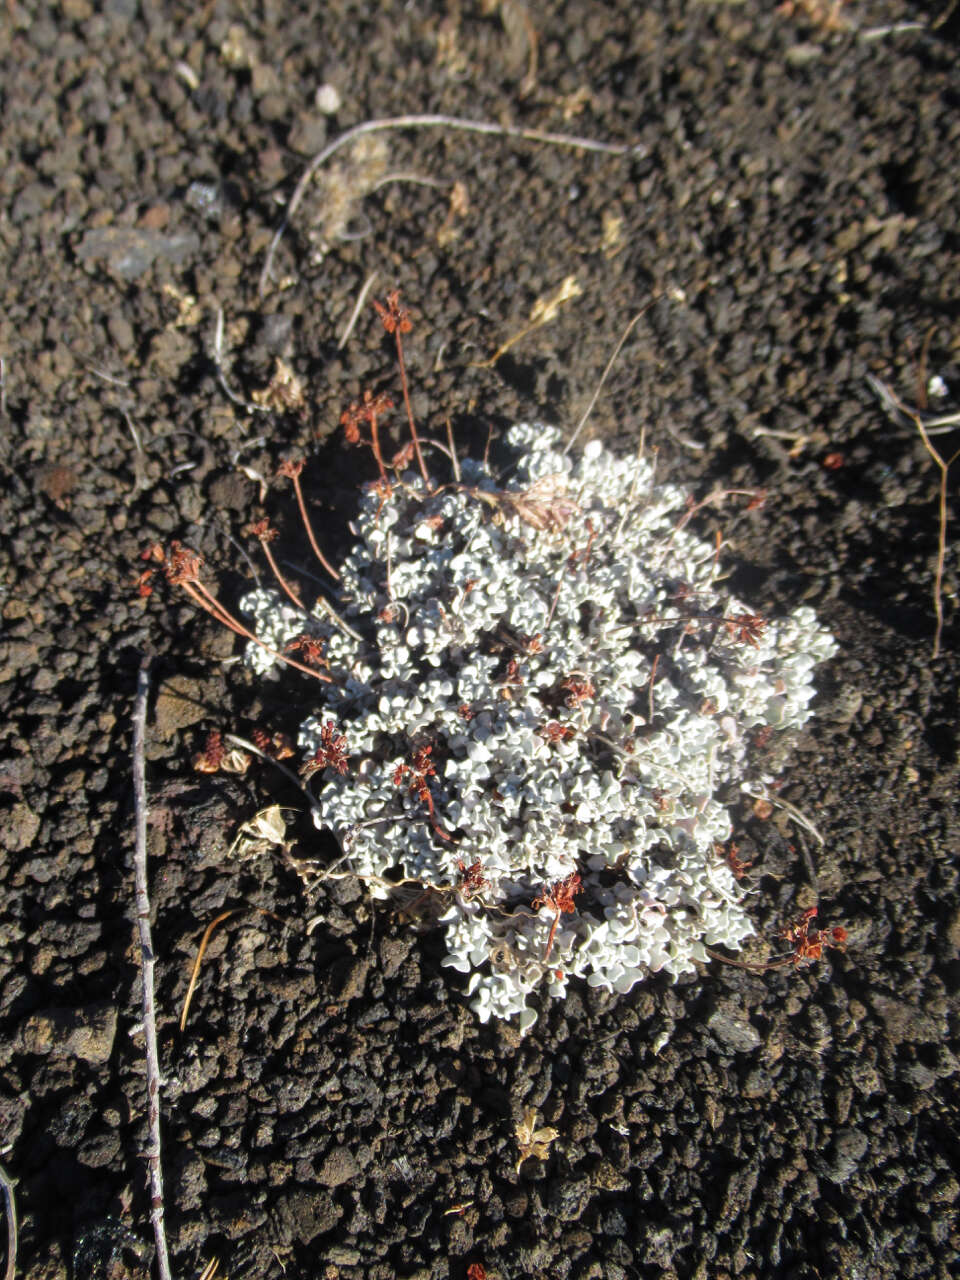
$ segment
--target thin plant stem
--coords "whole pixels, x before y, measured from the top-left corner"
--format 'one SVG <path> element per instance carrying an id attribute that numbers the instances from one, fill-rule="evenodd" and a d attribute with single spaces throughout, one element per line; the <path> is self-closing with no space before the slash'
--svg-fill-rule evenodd
<path id="1" fill-rule="evenodd" d="M 461 483 L 461 474 L 457 455 L 455 445 L 450 417 L 447 415 L 445 421 L 446 431 L 448 442 L 455 483 Z"/>
<path id="2" fill-rule="evenodd" d="M 293 667 L 325 683 L 333 683 L 330 677 L 309 667 L 295 659 L 278 651 L 237 622 L 199 581 L 191 582 L 184 581 L 180 584 L 194 602 L 213 616 L 217 621 L 245 639 L 257 645 L 275 659 Z"/>
<path id="3" fill-rule="evenodd" d="M 317 597 L 314 608 L 319 608 L 337 628 L 359 643 L 364 643 L 364 638 L 343 619 L 323 595 Z"/>
<path id="4" fill-rule="evenodd" d="M 939 472 L 938 506 L 939 524 L 937 557 L 935 565 L 933 598 L 936 622 L 931 656 L 935 661 L 940 655 L 944 617 L 942 595 L 942 587 L 945 564 L 948 524 L 948 482 L 950 469 L 960 456 L 960 448 L 947 458 L 938 451 L 931 441 L 931 428 L 945 426 L 949 429 L 960 419 L 960 415 L 948 415 L 944 418 L 923 420 L 918 412 L 902 402 L 889 387 L 871 375 L 868 380 L 886 408 L 896 410 L 906 415 L 914 424 L 920 436 L 925 449 Z"/>
<path id="5" fill-rule="evenodd" d="M 282 220 L 269 245 L 259 280 L 258 293 L 263 297 L 271 280 L 274 256 L 281 240 L 317 171 L 336 153 L 356 138 L 374 132 L 397 129 L 437 128 L 526 141 L 603 154 L 624 155 L 639 150 L 634 144 L 612 144 L 569 135 L 436 114 L 410 114 L 361 122 L 341 134 L 312 158 L 297 183 Z"/>
<path id="6" fill-rule="evenodd" d="M 652 299 L 632 318 L 624 330 L 613 352 L 610 357 L 591 399 L 578 424 L 567 443 L 563 451 L 565 455 L 569 453 L 588 419 L 617 358 L 631 332 L 652 304 L 657 299 Z"/>
<path id="7" fill-rule="evenodd" d="M 399 370 L 405 405 L 413 443 L 416 456 L 428 493 L 431 489 L 429 477 L 422 454 L 411 405 L 403 352 L 401 333 L 399 327 L 395 331 L 395 336 Z"/>
<path id="8" fill-rule="evenodd" d="M 302 520 L 314 554 L 323 567 L 336 581 L 340 581 L 340 575 L 327 560 L 320 549 L 310 521 L 298 475 L 294 473 L 290 477 L 294 486 Z"/>
<path id="9" fill-rule="evenodd" d="M 199 945 L 181 1015 L 179 1026 L 181 1033 L 185 1030 L 189 1010 L 198 980 L 202 961 L 215 928 L 222 922 L 231 916 L 240 913 L 244 908 L 233 908 L 220 913 L 212 920 L 205 930 Z M 272 912 L 259 907 L 251 907 L 252 911 L 283 922 L 282 918 Z"/>
<path id="10" fill-rule="evenodd" d="M 314 613 L 318 610 L 325 614 L 335 626 L 360 644 L 365 643 L 363 636 L 351 627 L 337 612 L 324 595 L 317 595 L 314 604 Z M 322 587 L 325 585 L 303 566 L 295 565 L 285 561 L 284 564 L 302 574 Z"/>
<path id="11" fill-rule="evenodd" d="M 942 595 L 942 586 L 945 562 L 948 521 L 948 480 L 950 468 L 960 456 L 960 448 L 947 459 L 933 446 L 926 428 L 918 415 L 910 413 L 927 451 L 940 473 L 938 502 L 939 524 L 938 546 L 934 579 L 934 604 L 936 623 L 931 658 L 936 660 L 940 654 L 944 617 Z"/>
<path id="12" fill-rule="evenodd" d="M 543 958 L 543 964 L 547 965 L 551 953 L 561 916 L 560 910 L 558 909 L 551 925 Z"/>
<path id="13" fill-rule="evenodd" d="M 227 381 L 223 363 L 224 312 L 218 308 L 214 340 L 214 363 L 221 388 L 231 402 L 243 408 L 249 413 L 270 413 L 269 407 L 248 401 L 231 389 Z"/>
<path id="14" fill-rule="evenodd" d="M 260 538 L 261 548 L 273 574 L 281 588 L 297 609 L 306 614 L 307 612 L 299 596 L 285 578 L 280 569 L 270 549 L 266 538 Z"/>
<path id="15" fill-rule="evenodd" d="M 377 413 L 372 407 L 369 416 L 369 422 L 371 434 L 371 447 L 379 468 L 381 480 L 386 486 L 389 482 L 385 465 L 381 452 L 378 432 Z M 401 371 L 402 369 L 402 356 L 401 358 Z"/>
<path id="16" fill-rule="evenodd" d="M 323 819 L 323 813 L 319 803 L 313 795 L 304 785 L 303 781 L 290 769 L 274 757 L 267 754 L 250 741 L 236 735 L 227 733 L 225 737 L 235 745 L 258 756 L 280 771 L 306 798 L 315 817 L 320 819 L 322 825 L 326 825 Z"/>
<path id="17" fill-rule="evenodd" d="M 181 1033 L 185 1030 L 189 1010 L 193 995 L 199 976 L 202 960 L 213 932 L 217 925 L 238 912 L 241 908 L 233 908 L 218 914 L 210 923 L 205 930 L 198 949 L 184 1001 L 179 1026 Z"/>
<path id="18" fill-rule="evenodd" d="M 134 861 L 136 906 L 141 966 L 143 1027 L 145 1043 L 148 1113 L 147 1159 L 150 1188 L 151 1216 L 155 1239 L 159 1280 L 171 1280 L 171 1276 L 164 1221 L 164 1206 L 161 1158 L 160 1107 L 161 1079 L 156 1028 L 154 978 L 155 953 L 152 944 L 147 866 L 147 807 L 145 773 L 145 731 L 147 704 L 150 686 L 150 659 L 144 656 L 139 671 L 133 719 L 133 769 L 135 816 L 135 848 Z"/>
<path id="19" fill-rule="evenodd" d="M 181 584 L 191 598 L 219 622 L 237 634 L 244 635 L 244 630 L 238 622 L 230 615 L 213 595 L 198 581 L 194 582 L 185 582 Z"/>
<path id="20" fill-rule="evenodd" d="M 648 724 L 652 725 L 654 718 L 654 685 L 661 654 L 657 653 L 655 656 L 652 664 L 648 690 Z"/>
<path id="21" fill-rule="evenodd" d="M 370 292 L 377 277 L 377 272 L 373 271 L 369 274 L 362 287 L 351 315 L 338 343 L 338 350 L 343 350 L 346 346 L 355 327 Z"/>

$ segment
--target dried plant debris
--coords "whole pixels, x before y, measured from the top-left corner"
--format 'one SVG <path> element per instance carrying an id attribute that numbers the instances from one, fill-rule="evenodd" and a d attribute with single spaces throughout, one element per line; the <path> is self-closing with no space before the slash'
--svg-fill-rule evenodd
<path id="1" fill-rule="evenodd" d="M 515 1125 L 515 1133 L 519 1154 L 515 1167 L 518 1175 L 523 1164 L 528 1158 L 533 1157 L 543 1160 L 548 1158 L 551 1144 L 559 1137 L 559 1131 L 552 1127 L 537 1127 L 537 1111 L 533 1108 L 525 1108 L 522 1119 Z"/>

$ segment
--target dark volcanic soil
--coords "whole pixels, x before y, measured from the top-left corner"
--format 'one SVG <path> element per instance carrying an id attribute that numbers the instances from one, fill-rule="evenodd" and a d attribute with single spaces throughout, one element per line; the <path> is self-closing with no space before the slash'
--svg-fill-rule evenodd
<path id="1" fill-rule="evenodd" d="M 832 32 L 796 0 L 792 15 L 752 0 L 623 3 L 199 4 L 7 0 L 0 18 L 0 133 L 2 581 L 0 768 L 0 1162 L 17 1184 L 20 1277 L 145 1277 L 154 1257 L 144 1173 L 145 1076 L 133 910 L 131 712 L 140 655 L 155 654 L 147 749 L 168 1231 L 176 1277 L 197 1277 L 212 1256 L 231 1279 L 462 1280 L 475 1262 L 492 1277 L 864 1280 L 957 1275 L 958 946 L 957 553 L 951 536 L 943 582 L 943 655 L 931 662 L 938 476 L 912 424 L 885 414 L 868 375 L 931 415 L 960 406 L 958 6 L 850 0 Z M 366 463 L 331 434 L 345 404 L 367 386 L 398 391 L 390 347 L 368 305 L 343 349 L 338 343 L 366 278 L 376 270 L 375 294 L 399 285 L 416 321 L 407 347 L 416 411 L 429 434 L 449 415 L 461 447 L 518 418 L 576 424 L 629 317 L 648 305 L 601 394 L 588 429 L 633 448 L 642 429 L 663 470 L 698 487 L 766 485 L 769 502 L 734 532 L 737 586 L 764 613 L 811 602 L 842 645 L 820 678 L 816 720 L 776 769 L 785 795 L 823 832 L 812 885 L 792 824 L 739 814 L 741 857 L 754 859 L 757 924 L 767 937 L 810 903 L 850 933 L 849 950 L 805 971 L 757 975 L 719 963 L 675 988 L 657 980 L 618 1000 L 577 989 L 521 1042 L 510 1026 L 480 1026 L 439 964 L 441 942 L 342 881 L 305 901 L 296 875 L 277 858 L 226 856 L 239 824 L 270 803 L 299 804 L 298 793 L 264 765 L 237 779 L 194 774 L 190 759 L 209 730 L 295 729 L 311 690 L 294 674 L 265 683 L 237 664 L 234 640 L 165 589 L 143 602 L 134 588 L 143 547 L 178 536 L 202 550 L 226 600 L 251 581 L 240 530 L 261 511 L 258 479 L 299 453 L 330 544 L 344 527 Z M 441 112 L 631 144 L 626 157 L 436 130 L 381 133 L 334 158 L 296 212 L 263 297 L 256 288 L 267 244 L 308 158 L 351 124 L 406 112 Z M 240 402 L 267 386 L 281 357 L 305 387 L 304 408 L 252 414 Z M 489 368 L 478 367 L 570 276 L 583 291 Z M 515 1124 L 528 1106 L 560 1133 L 546 1158 L 516 1167 Z M 265 498 L 291 564 L 307 562 L 283 484 Z M 177 1025 L 200 933 L 230 907 L 205 959 L 185 1033 Z M 327 856 L 304 819 L 297 855 Z M 225 385 L 212 358 L 219 310 Z M 931 438 L 952 454 L 960 434 Z"/>

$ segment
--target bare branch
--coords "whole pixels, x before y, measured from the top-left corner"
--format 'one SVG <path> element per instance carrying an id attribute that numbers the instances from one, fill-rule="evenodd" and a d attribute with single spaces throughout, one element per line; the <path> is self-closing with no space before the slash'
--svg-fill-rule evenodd
<path id="1" fill-rule="evenodd" d="M 141 962 L 143 1024 L 146 1058 L 148 1106 L 148 1129 L 147 1152 L 152 1222 L 155 1236 L 159 1280 L 172 1280 L 165 1232 L 160 1127 L 160 1093 L 162 1080 L 159 1063 L 155 1014 L 154 969 L 155 958 L 152 943 L 147 872 L 147 812 L 144 751 L 146 713 L 150 682 L 150 658 L 144 657 L 140 665 L 133 719 L 133 771 L 136 826 L 134 860 L 137 916 Z"/>
<path id="2" fill-rule="evenodd" d="M 0 1185 L 2 1185 L 7 1219 L 7 1257 L 4 1280 L 14 1280 L 16 1264 L 18 1237 L 18 1228 L 14 1190 L 15 1182 L 0 1165 Z"/>

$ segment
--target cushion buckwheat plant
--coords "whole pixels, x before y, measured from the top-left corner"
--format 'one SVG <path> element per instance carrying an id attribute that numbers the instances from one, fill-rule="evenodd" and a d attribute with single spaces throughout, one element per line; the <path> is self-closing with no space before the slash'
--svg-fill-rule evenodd
<path id="1" fill-rule="evenodd" d="M 557 432 L 524 424 L 506 434 L 517 463 L 503 491 L 480 464 L 465 463 L 462 485 L 429 493 L 419 475 L 364 494 L 356 527 L 358 541 L 341 568 L 340 614 L 363 639 L 355 640 L 319 613 L 314 624 L 332 680 L 300 730 L 300 744 L 322 768 L 334 741 L 346 738 L 344 769 L 326 766 L 318 801 L 352 868 L 382 898 L 396 875 L 450 891 L 445 926 L 450 965 L 467 975 L 473 1007 L 481 1018 L 516 1016 L 525 1030 L 537 1016 L 526 1000 L 540 986 L 561 997 L 571 976 L 623 993 L 651 972 L 683 973 L 714 944 L 736 948 L 752 931 L 742 888 L 715 848 L 732 835 L 724 800 L 743 782 L 750 730 L 799 726 L 809 717 L 813 668 L 835 648 L 808 608 L 767 624 L 720 587 L 714 548 L 683 528 L 688 495 L 676 485 L 656 484 L 649 462 L 616 458 L 594 441 L 574 462 L 560 452 Z M 303 616 L 273 592 L 256 591 L 241 602 L 259 635 L 278 651 L 303 632 Z M 248 660 L 262 668 L 272 660 L 262 647 L 249 646 Z"/>
<path id="2" fill-rule="evenodd" d="M 514 426 L 505 436 L 514 461 L 502 483 L 480 462 L 465 461 L 455 482 L 431 482 L 413 429 L 420 471 L 385 473 L 377 437 L 377 403 L 367 399 L 373 446 L 382 477 L 361 495 L 353 548 L 340 567 L 336 614 L 320 606 L 309 617 L 274 591 L 254 590 L 240 604 L 250 623 L 247 661 L 262 671 L 294 650 L 324 681 L 299 733 L 324 819 L 344 850 L 346 866 L 382 898 L 405 880 L 439 893 L 448 954 L 443 962 L 467 976 L 467 991 L 478 1017 L 516 1018 L 523 1032 L 535 1021 L 538 990 L 562 998 L 572 977 L 621 993 L 654 972 L 685 973 L 719 944 L 735 950 L 753 932 L 736 859 L 722 856 L 732 831 L 729 810 L 742 788 L 764 782 L 749 770 L 751 739 L 807 721 L 814 668 L 836 648 L 809 608 L 768 622 L 723 589 L 716 548 L 687 527 L 696 507 L 685 489 L 656 479 L 651 461 L 614 455 L 595 441 L 568 457 L 556 431 L 538 424 Z"/>

